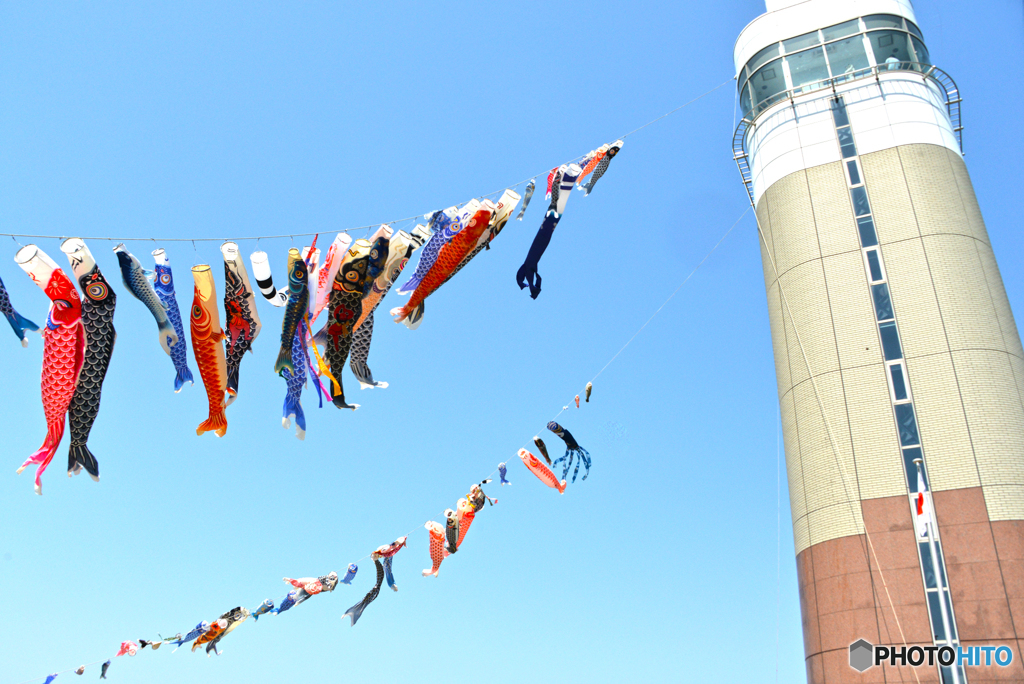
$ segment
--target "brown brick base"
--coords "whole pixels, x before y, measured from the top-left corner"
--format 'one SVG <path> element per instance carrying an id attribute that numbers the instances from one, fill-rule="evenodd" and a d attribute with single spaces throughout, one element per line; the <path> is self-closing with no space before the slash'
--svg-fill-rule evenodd
<path id="1" fill-rule="evenodd" d="M 811 684 L 857 682 L 938 682 L 936 668 L 875 667 L 862 674 L 848 667 L 848 645 L 862 637 L 873 644 L 897 645 L 932 644 L 926 600 L 917 553 L 916 535 L 907 498 L 900 496 L 862 501 L 862 512 L 871 545 L 864 534 L 815 543 L 796 556 L 808 680 Z M 959 634 L 964 645 L 1008 645 L 1015 650 L 1011 667 L 969 668 L 969 683 L 1024 681 L 1024 660 L 1019 639 L 1024 638 L 1024 521 L 989 522 L 981 487 L 935 493 L 934 500 Z"/>

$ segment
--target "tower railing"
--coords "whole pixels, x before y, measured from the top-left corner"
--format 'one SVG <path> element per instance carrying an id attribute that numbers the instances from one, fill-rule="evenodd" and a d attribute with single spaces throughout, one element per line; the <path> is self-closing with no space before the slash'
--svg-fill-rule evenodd
<path id="1" fill-rule="evenodd" d="M 794 97 L 829 89 L 835 94 L 836 86 L 872 77 L 879 83 L 881 76 L 897 71 L 917 73 L 926 81 L 931 81 L 940 87 L 946 99 L 945 105 L 962 155 L 963 151 L 961 108 L 962 99 L 955 81 L 947 73 L 935 66 L 916 62 L 894 62 L 853 71 L 783 91 L 767 98 L 747 111 L 734 132 L 733 145 L 734 160 L 737 165 L 751 205 L 756 210 L 752 185 L 753 181 L 746 144 L 747 134 L 759 116 L 775 105 L 787 101 L 795 107 Z"/>

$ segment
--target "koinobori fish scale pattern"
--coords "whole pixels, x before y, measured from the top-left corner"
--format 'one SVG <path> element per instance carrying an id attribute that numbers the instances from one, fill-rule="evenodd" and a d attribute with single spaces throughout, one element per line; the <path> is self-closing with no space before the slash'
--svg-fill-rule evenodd
<path id="1" fill-rule="evenodd" d="M 68 457 L 68 473 L 84 468 L 94 480 L 100 479 L 97 460 L 86 445 L 100 406 L 102 385 L 109 366 L 116 338 L 113 320 L 117 297 L 95 264 L 89 272 L 79 277 L 80 286 L 84 296 L 82 303 L 82 318 L 87 344 L 87 350 L 77 385 L 69 408 L 70 442 Z"/>
<path id="2" fill-rule="evenodd" d="M 173 277 L 171 266 L 163 249 L 153 251 L 155 262 L 155 276 L 154 289 L 160 301 L 166 309 L 166 315 L 178 337 L 178 343 L 171 348 L 170 354 L 176 373 L 174 381 L 174 391 L 179 393 L 186 381 L 194 385 L 194 378 L 187 361 L 187 351 L 188 347 L 184 333 L 183 323 L 175 293 Z"/>
<path id="3" fill-rule="evenodd" d="M 612 143 L 607 152 L 597 165 L 590 180 L 583 187 L 585 194 L 584 196 L 589 196 L 598 180 L 605 174 L 612 160 L 621 149 L 622 145 L 624 144 L 622 140 L 618 140 L 614 143 Z"/>
<path id="4" fill-rule="evenodd" d="M 238 392 L 240 366 L 246 352 L 250 350 L 260 330 L 260 323 L 255 307 L 255 300 L 242 259 L 238 255 L 237 247 L 232 243 L 226 243 L 222 248 L 225 258 L 225 292 L 224 297 L 225 319 L 225 332 L 227 336 L 226 358 L 228 403 L 234 400 Z"/>
<path id="5" fill-rule="evenodd" d="M 50 257 L 33 245 L 28 245 L 18 251 L 15 260 L 19 265 L 45 293 L 51 303 L 43 333 L 44 346 L 41 385 L 41 396 L 47 423 L 47 434 L 41 447 L 30 456 L 16 472 L 21 473 L 29 465 L 37 465 L 34 486 L 37 494 L 41 494 L 41 477 L 51 461 L 63 436 L 66 416 L 84 359 L 86 340 L 81 318 L 81 300 L 72 282 Z"/>
<path id="6" fill-rule="evenodd" d="M 483 231 L 472 249 L 445 279 L 443 284 L 448 282 L 478 254 L 486 248 L 489 249 L 490 242 L 503 230 L 520 199 L 518 194 L 510 190 L 506 190 L 495 207 L 493 211 L 489 226 Z"/>
<path id="7" fill-rule="evenodd" d="M 430 234 L 423 225 L 417 225 L 410 234 L 400 231 L 392 237 L 389 246 L 389 254 L 383 270 L 377 278 L 371 282 L 369 294 L 363 299 L 361 316 L 356 323 L 352 342 L 350 368 L 363 387 L 388 387 L 387 383 L 375 381 L 371 370 L 368 365 L 368 356 L 372 340 L 374 317 L 374 313 L 381 300 L 390 290 L 407 264 L 412 254 L 429 239 Z"/>
<path id="8" fill-rule="evenodd" d="M 396 321 L 401 322 L 416 312 L 418 316 L 413 316 L 413 323 L 422 317 L 422 305 L 425 299 L 443 284 L 475 244 L 477 239 L 488 226 L 492 211 L 488 209 L 480 209 L 468 220 L 465 228 L 461 230 L 446 244 L 442 247 L 433 266 L 419 284 L 406 306 L 391 311 Z"/>
<path id="9" fill-rule="evenodd" d="M 339 408 L 358 408 L 346 402 L 341 379 L 351 346 L 355 323 L 361 317 L 363 296 L 366 287 L 371 246 L 367 240 L 358 240 L 347 252 L 334 282 L 329 299 L 327 324 L 317 336 L 316 341 L 325 345 L 325 358 L 337 383 L 331 382 L 332 402 Z"/>
<path id="10" fill-rule="evenodd" d="M 295 372 L 290 371 L 287 367 L 282 369 L 281 374 L 286 380 L 286 392 L 282 412 L 282 426 L 286 429 L 290 427 L 290 420 L 294 419 L 296 426 L 296 436 L 301 440 L 305 438 L 306 425 L 304 413 L 301 403 L 301 394 L 307 378 L 306 369 L 308 362 L 304 340 L 304 325 L 300 324 L 293 338 L 291 353 L 291 359 Z"/>
<path id="11" fill-rule="evenodd" d="M 224 400 L 226 388 L 226 363 L 223 344 L 224 336 L 220 325 L 214 280 L 209 265 L 199 265 L 192 268 L 195 283 L 193 303 L 191 309 L 191 333 L 193 350 L 208 399 L 209 415 L 196 429 L 198 436 L 212 430 L 221 438 L 227 431 Z"/>
<path id="12" fill-rule="evenodd" d="M 522 221 L 526 210 L 530 202 L 535 191 L 536 185 L 535 179 L 531 179 L 524 192 L 523 199 L 523 204 L 517 217 L 517 220 Z"/>
<path id="13" fill-rule="evenodd" d="M 429 553 L 433 564 L 432 568 L 421 571 L 423 576 L 438 576 L 439 569 L 445 557 L 448 555 L 446 549 L 445 528 L 439 523 L 435 521 L 429 521 L 425 525 L 429 535 Z"/>
<path id="14" fill-rule="evenodd" d="M 368 605 L 374 601 L 378 596 L 385 577 L 385 572 L 382 564 L 375 554 L 373 558 L 376 570 L 376 582 L 373 588 L 365 595 L 363 599 L 346 611 L 343 616 L 349 616 L 351 620 L 351 626 L 354 626 Z"/>
<path id="15" fill-rule="evenodd" d="M 145 274 L 137 258 L 127 251 L 123 244 L 119 244 L 114 249 L 118 258 L 124 284 L 131 294 L 145 305 L 154 317 L 158 327 L 158 339 L 161 346 L 167 354 L 171 355 L 171 349 L 179 342 L 179 336 L 168 319 L 165 308 Z"/>
<path id="16" fill-rule="evenodd" d="M 306 264 L 301 258 L 298 249 L 292 248 L 289 251 L 288 296 L 282 326 L 281 345 L 274 369 L 276 373 L 280 373 L 283 368 L 287 368 L 294 373 L 295 369 L 292 365 L 292 346 L 295 336 L 295 332 L 303 318 L 307 315 L 309 293 L 308 288 L 308 273 Z"/>
<path id="17" fill-rule="evenodd" d="M 564 479 L 560 481 L 556 478 L 553 472 L 531 453 L 525 449 L 519 449 L 518 455 L 525 466 L 541 480 L 546 485 L 559 491 L 562 495 L 566 488 L 567 484 Z"/>

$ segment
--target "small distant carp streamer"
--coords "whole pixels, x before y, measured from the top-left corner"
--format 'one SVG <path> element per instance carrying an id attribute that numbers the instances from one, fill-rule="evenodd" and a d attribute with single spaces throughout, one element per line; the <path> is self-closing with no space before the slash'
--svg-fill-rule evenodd
<path id="1" fill-rule="evenodd" d="M 572 464 L 574 455 L 578 457 L 577 464 L 573 474 L 572 482 L 575 482 L 581 462 L 585 465 L 585 472 L 582 479 L 586 481 L 591 465 L 590 454 L 578 444 L 570 432 L 552 420 L 548 423 L 547 428 L 562 439 L 566 445 L 566 451 L 564 455 L 554 461 L 553 466 L 557 466 L 561 462 L 565 461 L 563 476 L 565 478 Z"/>
<path id="2" fill-rule="evenodd" d="M 565 491 L 567 484 L 565 478 L 560 481 L 555 477 L 553 472 L 531 453 L 525 449 L 519 449 L 518 455 L 524 465 L 546 485 L 557 490 L 561 495 Z"/>

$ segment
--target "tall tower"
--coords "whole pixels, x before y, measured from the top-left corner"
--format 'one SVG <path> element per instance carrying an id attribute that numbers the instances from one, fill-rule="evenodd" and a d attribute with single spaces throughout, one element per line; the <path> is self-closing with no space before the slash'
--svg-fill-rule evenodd
<path id="1" fill-rule="evenodd" d="M 809 682 L 918 681 L 908 667 L 878 666 L 860 674 L 849 666 L 849 645 L 859 639 L 883 645 L 1005 645 L 1013 649 L 1010 667 L 916 667 L 920 682 L 1024 681 L 1024 464 L 1024 352 L 962 154 L 959 95 L 953 80 L 932 62 L 909 0 L 767 0 L 767 11 L 741 31 L 734 54 L 743 119 L 734 137 L 734 152 L 758 222 L 781 409 Z"/>

